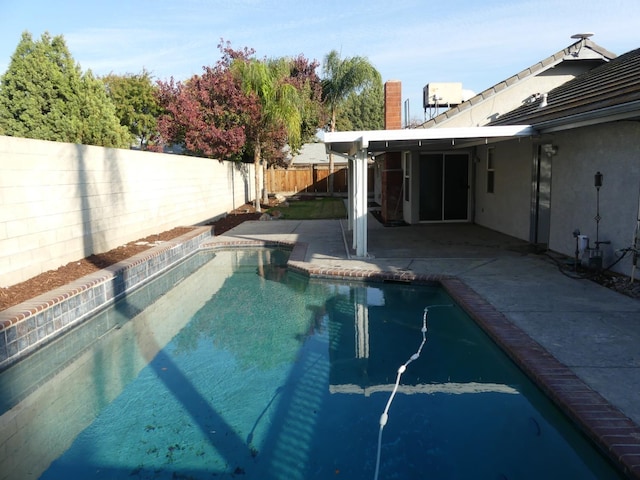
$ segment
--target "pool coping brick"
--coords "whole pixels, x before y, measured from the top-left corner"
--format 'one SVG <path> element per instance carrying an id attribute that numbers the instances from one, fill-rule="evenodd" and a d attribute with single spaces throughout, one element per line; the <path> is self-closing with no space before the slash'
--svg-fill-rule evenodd
<path id="1" fill-rule="evenodd" d="M 439 284 L 476 322 L 529 377 L 628 478 L 640 480 L 640 427 L 587 385 L 573 372 L 458 277 L 435 274 L 427 275 L 404 271 L 386 271 L 358 268 L 323 266 L 306 261 L 308 244 L 299 242 L 251 240 L 211 241 L 211 227 L 202 227 L 191 232 L 70 284 L 11 308 L 0 312 L 0 371 L 25 357 L 41 345 L 59 336 L 95 312 L 115 302 L 120 296 L 166 270 L 182 259 L 200 250 L 251 248 L 286 248 L 291 251 L 287 265 L 291 271 L 313 278 L 368 282 L 392 282 L 431 285 Z M 30 319 L 36 324 L 41 321 L 50 331 L 29 345 L 29 334 L 37 333 L 42 324 L 29 329 L 27 323 Z M 80 317 L 65 323 L 64 318 L 71 309 L 80 309 L 90 303 L 90 308 L 80 312 Z M 117 279 L 122 283 L 121 290 L 106 291 Z M 76 306 L 84 294 L 89 300 Z M 155 265 L 152 272 L 144 270 L 150 264 Z M 98 306 L 94 299 L 101 299 L 102 303 Z M 96 289 L 105 288 L 101 295 Z M 145 272 L 135 271 L 138 266 Z M 34 317 L 43 314 L 39 321 Z M 174 250 L 174 255 L 166 254 Z M 16 348 L 20 343 L 24 348 Z M 134 278 L 129 280 L 130 272 Z"/>

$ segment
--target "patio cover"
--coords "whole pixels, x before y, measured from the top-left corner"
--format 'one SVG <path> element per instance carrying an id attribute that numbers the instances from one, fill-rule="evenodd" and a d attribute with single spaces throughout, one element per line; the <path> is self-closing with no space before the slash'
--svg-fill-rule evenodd
<path id="1" fill-rule="evenodd" d="M 348 195 L 349 204 L 348 213 L 349 228 L 352 232 L 353 247 L 357 257 L 367 257 L 367 191 L 367 164 L 368 156 L 386 152 L 416 150 L 420 151 L 462 149 L 477 145 L 493 143 L 519 137 L 531 137 L 537 135 L 537 131 L 529 125 L 513 125 L 511 126 L 494 126 L 459 128 L 443 128 L 334 132 L 325 133 L 323 138 L 327 152 L 347 157 L 349 170 Z"/>

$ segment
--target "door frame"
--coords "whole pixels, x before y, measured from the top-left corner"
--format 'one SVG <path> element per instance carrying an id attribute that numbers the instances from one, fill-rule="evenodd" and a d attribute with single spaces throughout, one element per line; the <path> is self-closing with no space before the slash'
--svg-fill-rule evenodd
<path id="1" fill-rule="evenodd" d="M 529 241 L 533 244 L 542 244 L 548 246 L 550 234 L 551 200 L 551 182 L 553 149 L 546 149 L 541 145 L 534 145 L 532 166 L 531 195 L 530 224 Z"/>

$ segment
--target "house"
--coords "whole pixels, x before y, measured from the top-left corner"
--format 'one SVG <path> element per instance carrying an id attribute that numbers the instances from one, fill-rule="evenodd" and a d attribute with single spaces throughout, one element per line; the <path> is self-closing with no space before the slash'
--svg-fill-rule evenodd
<path id="1" fill-rule="evenodd" d="M 326 148 L 349 155 L 353 182 L 350 206 L 350 221 L 357 255 L 366 255 L 366 210 L 359 194 L 367 185 L 360 173 L 360 159 L 370 151 L 382 165 L 382 218 L 393 219 L 399 217 L 409 224 L 436 222 L 472 222 L 570 256 L 580 247 L 580 259 L 607 267 L 615 263 L 613 270 L 629 274 L 633 255 L 628 253 L 621 261 L 618 257 L 632 246 L 638 221 L 638 196 L 640 185 L 640 100 L 640 62 L 636 51 L 618 57 L 592 42 L 587 35 L 580 35 L 572 45 L 425 123 L 422 129 L 400 130 L 399 123 L 392 124 L 391 130 L 371 132 L 342 132 L 325 135 Z M 390 89 L 398 89 L 400 85 L 390 84 Z"/>
<path id="2" fill-rule="evenodd" d="M 591 250 L 584 253 L 597 265 L 606 267 L 614 263 L 627 250 L 628 256 L 613 268 L 629 275 L 633 253 L 627 249 L 635 246 L 639 219 L 640 159 L 640 48 L 620 56 L 549 91 L 492 121 L 490 125 L 496 126 L 525 122 L 537 131 L 537 138 L 531 142 L 532 150 L 518 158 L 522 166 L 513 179 L 530 185 L 528 238 L 520 231 L 519 236 L 533 242 L 547 244 L 551 250 L 569 255 L 576 251 L 577 231 L 588 237 Z M 482 192 L 477 198 L 480 209 L 477 221 L 497 229 L 507 228 L 504 222 L 490 216 L 491 200 Z M 497 146 L 490 154 L 495 156 L 494 176 L 498 182 L 500 163 L 509 160 L 509 144 Z M 480 168 L 479 182 L 486 182 L 486 168 Z M 511 193 L 510 198 L 514 200 L 518 196 Z M 526 200 L 520 196 L 520 204 Z"/>
<path id="3" fill-rule="evenodd" d="M 329 155 L 323 143 L 319 142 L 309 143 L 304 144 L 298 153 L 289 155 L 288 164 L 289 168 L 307 168 L 311 165 L 315 165 L 319 166 L 328 167 L 329 163 Z M 334 159 L 334 165 L 342 167 L 346 166 L 346 160 L 341 157 L 337 156 Z"/>
<path id="4" fill-rule="evenodd" d="M 616 57 L 614 53 L 610 52 L 589 39 L 590 34 L 578 34 L 571 38 L 578 38 L 576 42 L 499 83 L 485 90 L 479 94 L 433 118 L 423 124 L 421 128 L 463 127 L 484 126 L 489 124 L 500 116 L 536 99 L 543 92 L 547 92 L 575 78 L 583 73 L 603 64 Z"/>

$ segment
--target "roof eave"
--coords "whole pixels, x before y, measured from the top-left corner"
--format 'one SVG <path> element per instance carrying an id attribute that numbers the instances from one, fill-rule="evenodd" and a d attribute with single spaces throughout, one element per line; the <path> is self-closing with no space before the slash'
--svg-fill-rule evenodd
<path id="1" fill-rule="evenodd" d="M 616 121 L 640 118 L 640 100 L 589 111 L 537 123 L 533 122 L 533 127 L 541 133 L 549 133 L 592 125 L 606 123 Z"/>

